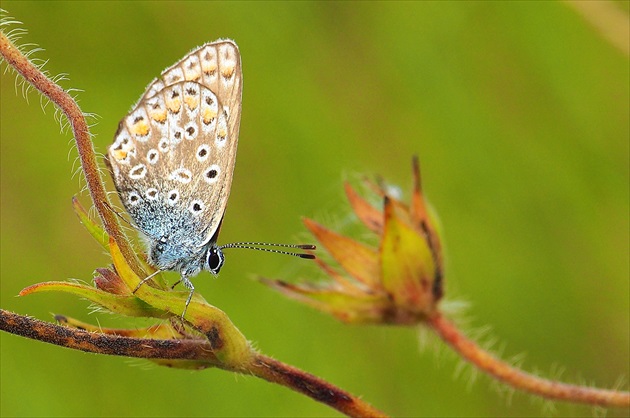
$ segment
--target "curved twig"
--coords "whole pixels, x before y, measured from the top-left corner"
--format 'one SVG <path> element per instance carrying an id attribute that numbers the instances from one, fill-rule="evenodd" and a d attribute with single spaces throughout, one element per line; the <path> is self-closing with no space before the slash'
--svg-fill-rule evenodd
<path id="1" fill-rule="evenodd" d="M 315 376 L 264 355 L 257 354 L 252 357 L 252 361 L 237 369 L 229 368 L 214 355 L 211 345 L 207 340 L 164 340 L 128 337 L 91 332 L 53 324 L 0 309 L 0 330 L 32 339 L 86 352 L 139 358 L 202 361 L 218 368 L 235 372 L 248 373 L 273 383 L 279 384 L 305 395 L 346 415 L 354 417 L 385 417 L 386 415 L 359 398 Z"/>
<path id="2" fill-rule="evenodd" d="M 626 408 L 630 407 L 630 392 L 608 390 L 568 384 L 542 378 L 523 371 L 506 363 L 490 354 L 464 335 L 454 324 L 440 314 L 437 314 L 428 319 L 428 323 L 444 341 L 450 345 L 458 354 L 481 370 L 515 388 L 551 399 L 611 407 L 617 407 Z"/>
<path id="3" fill-rule="evenodd" d="M 4 32 L 0 30 L 0 54 L 23 78 L 44 95 L 62 111 L 69 120 L 77 146 L 82 168 L 91 197 L 102 221 L 106 231 L 116 242 L 136 273 L 144 276 L 138 260 L 112 211 L 107 208 L 111 206 L 100 175 L 88 126 L 83 113 L 74 99 L 55 82 L 49 78 L 20 51 L 18 47 L 14 45 Z"/>

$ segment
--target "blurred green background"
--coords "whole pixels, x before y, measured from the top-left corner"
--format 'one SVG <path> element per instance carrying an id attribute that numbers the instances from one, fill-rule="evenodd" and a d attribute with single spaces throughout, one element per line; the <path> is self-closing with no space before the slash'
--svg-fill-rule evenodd
<path id="1" fill-rule="evenodd" d="M 104 154 L 119 122 L 152 79 L 194 47 L 221 37 L 233 38 L 241 48 L 244 76 L 243 109 L 235 179 L 220 241 L 261 240 L 276 242 L 310 241 L 299 219 L 306 215 L 344 231 L 353 220 L 342 193 L 342 180 L 362 174 L 380 174 L 409 194 L 411 155 L 421 157 L 424 187 L 443 224 L 447 254 L 447 300 L 467 300 L 471 306 L 463 315 L 471 332 L 487 326 L 504 358 L 525 354 L 524 368 L 569 381 L 610 387 L 621 380 L 625 389 L 629 371 L 629 56 L 604 36 L 569 3 L 549 2 L 292 3 L 114 2 L 3 2 L 2 6 L 30 31 L 23 39 L 46 49 L 34 56 L 48 61 L 48 72 L 70 74 L 62 86 L 84 90 L 77 95 L 84 111 L 96 114 L 92 130 L 97 151 Z M 421 351 L 418 330 L 345 325 L 275 293 L 252 280 L 255 274 L 288 280 L 321 279 L 321 274 L 305 261 L 233 249 L 218 280 L 203 272 L 194 282 L 209 302 L 223 309 L 262 352 L 325 378 L 395 416 L 539 416 L 554 408 L 556 416 L 592 415 L 591 407 L 544 403 L 529 395 L 510 393 L 483 376 L 471 384 L 470 368 L 456 375 L 461 363 L 446 347 Z M 21 289 L 36 282 L 74 278 L 90 282 L 93 270 L 109 261 L 73 215 L 70 199 L 84 187 L 70 133 L 60 131 L 50 104 L 43 113 L 36 93 L 24 99 L 13 74 L 2 74 L 1 106 L 1 308 L 47 320 L 56 312 L 113 328 L 147 325 L 101 313 L 91 314 L 87 302 L 68 295 L 51 293 L 15 298 Z M 90 355 L 1 333 L 1 416 L 337 416 L 334 411 L 278 386 L 216 370 L 193 372 L 160 368 L 143 361 Z M 603 3 L 589 16 L 611 28 L 617 19 L 627 26 L 628 2 Z M 628 411 L 610 410 L 609 415 L 627 415 Z"/>

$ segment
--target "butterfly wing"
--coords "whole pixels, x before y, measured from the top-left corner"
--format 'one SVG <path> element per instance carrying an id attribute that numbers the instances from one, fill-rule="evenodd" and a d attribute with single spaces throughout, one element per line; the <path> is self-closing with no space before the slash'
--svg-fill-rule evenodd
<path id="1" fill-rule="evenodd" d="M 195 49 L 149 85 L 145 93 L 130 113 L 121 122 L 113 143 L 108 150 L 108 160 L 121 200 L 136 224 L 149 238 L 158 239 L 166 235 L 175 241 L 179 234 L 190 247 L 198 247 L 208 242 L 216 233 L 227 205 L 235 162 L 241 111 L 242 81 L 241 63 L 238 47 L 231 40 L 220 40 Z"/>

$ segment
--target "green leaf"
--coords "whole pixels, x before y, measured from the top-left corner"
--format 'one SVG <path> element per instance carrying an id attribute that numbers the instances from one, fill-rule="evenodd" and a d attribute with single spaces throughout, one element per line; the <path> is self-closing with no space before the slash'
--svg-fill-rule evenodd
<path id="1" fill-rule="evenodd" d="M 90 286 L 69 282 L 52 281 L 36 284 L 28 287 L 22 290 L 19 295 L 24 296 L 35 293 L 51 291 L 58 291 L 72 294 L 84 298 L 109 310 L 112 312 L 134 317 L 150 317 L 163 318 L 167 317 L 166 313 L 157 309 L 134 296 L 115 295 L 95 288 Z"/>
<path id="2" fill-rule="evenodd" d="M 109 251 L 109 236 L 105 230 L 99 225 L 92 220 L 85 209 L 78 200 L 75 195 L 72 199 L 73 207 L 75 211 L 81 222 L 92 236 L 104 249 Z"/>

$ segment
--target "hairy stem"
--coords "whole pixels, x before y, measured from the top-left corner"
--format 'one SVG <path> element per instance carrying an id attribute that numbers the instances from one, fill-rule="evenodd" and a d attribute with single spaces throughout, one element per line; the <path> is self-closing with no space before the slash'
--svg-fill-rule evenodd
<path id="1" fill-rule="evenodd" d="M 474 342 L 469 339 L 452 323 L 439 313 L 429 318 L 428 323 L 439 335 L 447 343 L 462 357 L 483 371 L 495 378 L 500 380 L 517 389 L 533 393 L 546 398 L 564 401 L 597 405 L 608 407 L 619 407 L 626 408 L 630 407 L 630 392 L 607 390 L 568 384 L 545 379 L 525 372 L 502 361 L 481 348 Z"/>
<path id="2" fill-rule="evenodd" d="M 69 120 L 77 146 L 82 168 L 91 197 L 107 232 L 116 242 L 133 269 L 139 276 L 144 277 L 142 269 L 126 237 L 123 233 L 116 217 L 109 207 L 111 206 L 100 175 L 88 125 L 82 112 L 75 100 L 56 83 L 50 79 L 21 52 L 1 30 L 0 32 L 0 54 L 6 62 L 18 72 L 23 78 L 44 95 L 60 109 Z"/>
<path id="3" fill-rule="evenodd" d="M 213 366 L 234 372 L 245 372 L 273 383 L 277 383 L 309 397 L 351 417 L 385 417 L 386 415 L 360 399 L 317 377 L 289 365 L 260 354 L 255 354 L 249 364 L 243 365 L 238 369 L 229 368 L 215 356 L 210 343 L 205 339 L 173 340 L 143 339 L 91 332 L 49 323 L 0 309 L 0 330 L 32 339 L 86 352 L 151 359 L 191 360 L 207 362 L 209 366 Z"/>
<path id="4" fill-rule="evenodd" d="M 325 404 L 349 416 L 386 416 L 358 398 L 312 375 L 268 357 L 256 354 L 250 363 L 242 366 L 237 370 L 231 368 L 217 358 L 208 340 L 164 340 L 132 338 L 114 335 L 90 332 L 48 323 L 0 309 L 0 330 L 33 339 L 65 347 L 94 353 L 152 359 L 192 360 L 203 361 L 213 366 L 236 372 L 248 372 L 267 381 L 285 386 Z M 70 122 L 77 145 L 81 163 L 91 197 L 108 234 L 116 243 L 130 267 L 141 278 L 144 274 L 139 262 L 110 207 L 110 203 L 101 179 L 87 123 L 81 110 L 73 98 L 29 61 L 4 33 L 0 30 L 0 54 L 21 76 L 61 109 Z"/>
<path id="5" fill-rule="evenodd" d="M 308 396 L 317 401 L 325 404 L 351 417 L 386 417 L 384 413 L 376 409 L 366 402 L 352 395 L 317 377 L 264 355 L 257 354 L 247 371 L 270 382 L 282 385 Z"/>
<path id="6" fill-rule="evenodd" d="M 36 340 L 64 347 L 92 353 L 151 359 L 159 358 L 164 359 L 203 360 L 220 366 L 219 360 L 214 356 L 210 343 L 206 340 L 163 340 L 132 338 L 86 331 L 54 324 L 24 316 L 0 309 L 0 330 Z"/>

